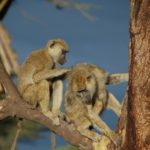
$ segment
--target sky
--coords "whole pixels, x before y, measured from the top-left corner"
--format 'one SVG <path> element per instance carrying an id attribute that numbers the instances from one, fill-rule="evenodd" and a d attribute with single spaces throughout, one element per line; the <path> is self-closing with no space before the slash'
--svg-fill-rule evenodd
<path id="1" fill-rule="evenodd" d="M 4 24 L 11 37 L 12 41 L 12 46 L 17 52 L 20 64 L 25 60 L 26 56 L 30 54 L 31 51 L 44 47 L 48 40 L 55 38 L 62 38 L 68 43 L 70 51 L 67 55 L 67 62 L 66 67 L 69 67 L 81 62 L 92 63 L 97 65 L 105 70 L 110 73 L 128 72 L 128 61 L 129 23 L 129 1 L 113 0 L 77 0 L 80 2 L 94 3 L 97 7 L 89 11 L 96 19 L 94 22 L 82 15 L 80 11 L 73 9 L 67 9 L 59 10 L 53 5 L 46 0 L 15 0 L 10 8 L 3 21 L 3 25 Z M 37 149 L 35 150 L 41 149 L 41 145 L 44 150 L 49 150 L 50 143 L 49 142 L 49 133 L 42 133 L 41 136 L 42 138 L 38 140 L 31 144 L 19 143 L 19 150 L 23 150 L 27 149 L 31 150 Z M 112 85 L 107 88 L 118 98 L 120 103 L 123 98 L 126 87 L 126 84 L 119 85 Z M 103 113 L 102 119 L 114 130 L 116 126 L 117 117 L 111 111 L 107 111 Z M 58 141 L 60 146 L 65 144 L 59 137 Z"/>

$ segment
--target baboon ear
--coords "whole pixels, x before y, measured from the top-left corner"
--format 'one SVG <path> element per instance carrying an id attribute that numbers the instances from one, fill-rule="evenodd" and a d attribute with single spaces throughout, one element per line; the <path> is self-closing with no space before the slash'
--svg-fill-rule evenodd
<path id="1" fill-rule="evenodd" d="M 48 40 L 47 47 L 49 48 L 53 48 L 55 46 L 56 42 L 55 40 L 50 40 L 49 42 Z"/>
<path id="2" fill-rule="evenodd" d="M 48 41 L 46 46 L 48 47 L 46 48 L 52 48 L 57 44 L 61 45 L 67 53 L 68 51 L 68 47 L 67 43 L 63 40 L 58 38 L 59 39 L 50 40 Z"/>

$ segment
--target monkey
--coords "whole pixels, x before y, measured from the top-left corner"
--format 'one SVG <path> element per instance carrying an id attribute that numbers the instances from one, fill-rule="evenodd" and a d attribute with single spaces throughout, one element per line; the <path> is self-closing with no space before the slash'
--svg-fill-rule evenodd
<path id="1" fill-rule="evenodd" d="M 60 39 L 56 39 L 52 40 L 49 40 L 44 48 L 39 49 L 34 51 L 28 56 L 23 64 L 20 69 L 18 77 L 18 89 L 21 95 L 26 102 L 30 104 L 35 108 L 38 108 L 45 115 L 53 120 L 55 124 L 59 124 L 59 120 L 57 117 L 60 111 L 60 107 L 62 102 L 63 80 L 64 76 L 69 70 L 70 69 L 60 68 L 59 69 L 59 65 L 63 65 L 66 61 L 66 55 L 68 52 L 68 46 L 66 42 L 64 40 Z M 50 109 L 49 103 L 51 102 L 52 104 L 52 108 Z"/>
<path id="2" fill-rule="evenodd" d="M 111 109 L 119 116 L 121 112 L 121 105 L 118 101 L 113 95 L 113 94 L 107 91 L 106 88 L 106 84 L 110 79 L 108 73 L 102 69 L 96 66 L 97 65 L 82 63 L 84 64 L 78 64 L 74 67 L 73 68 L 68 76 L 68 80 L 67 89 L 65 94 L 65 98 L 64 102 L 65 112 L 70 121 L 74 123 L 78 131 L 83 135 L 94 141 L 98 141 L 102 138 L 97 133 L 88 129 L 91 125 L 96 129 L 103 133 L 111 140 L 112 140 L 115 145 L 118 145 L 120 139 L 118 135 L 108 127 L 105 123 L 99 116 L 99 115 L 102 111 L 105 108 L 109 108 Z M 119 83 L 119 78 L 118 81 Z"/>

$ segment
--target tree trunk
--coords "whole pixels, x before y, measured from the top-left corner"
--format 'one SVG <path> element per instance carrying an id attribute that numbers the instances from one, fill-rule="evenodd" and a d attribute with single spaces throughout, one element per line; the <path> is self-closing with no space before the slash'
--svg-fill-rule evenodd
<path id="1" fill-rule="evenodd" d="M 131 40 L 130 51 L 130 57 L 129 80 L 129 90 L 128 94 L 129 98 L 127 106 L 127 117 L 126 138 L 125 149 L 130 150 L 149 150 L 150 148 L 150 0 L 130 0 L 131 11 L 130 12 L 130 36 Z"/>

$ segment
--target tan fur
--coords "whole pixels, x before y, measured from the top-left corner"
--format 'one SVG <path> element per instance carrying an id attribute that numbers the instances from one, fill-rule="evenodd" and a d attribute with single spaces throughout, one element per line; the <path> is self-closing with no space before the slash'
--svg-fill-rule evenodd
<path id="1" fill-rule="evenodd" d="M 67 51 L 69 50 L 67 49 L 69 49 L 67 44 L 64 40 L 60 39 L 56 39 L 54 40 L 49 40 L 47 43 L 47 47 L 48 47 L 52 45 L 58 44 L 62 46 L 63 46 L 64 50 Z"/>
<path id="2" fill-rule="evenodd" d="M 20 93 L 24 99 L 26 101 L 30 104 L 36 107 L 39 106 L 40 110 L 46 115 L 51 118 L 52 117 L 52 113 L 50 111 L 49 105 L 49 101 L 55 91 L 55 89 L 53 89 L 53 85 L 56 81 L 57 84 L 57 80 L 55 81 L 51 80 L 56 77 L 59 77 L 59 82 L 63 82 L 61 80 L 61 76 L 65 74 L 68 70 L 69 69 L 63 69 L 57 68 L 57 64 L 58 64 L 60 59 L 61 59 L 62 63 L 65 58 L 65 53 L 62 54 L 60 52 L 66 50 L 64 51 L 68 51 L 68 49 L 67 45 L 64 40 L 59 39 L 55 39 L 57 40 L 53 40 L 49 41 L 46 47 L 39 50 L 33 51 L 26 59 L 20 70 L 19 77 L 18 88 L 20 92 Z M 60 93 L 58 99 L 58 103 L 55 102 L 54 110 L 55 110 L 59 111 L 62 100 L 62 94 Z M 55 53 L 59 52 L 56 60 L 55 56 L 56 55 L 51 55 L 50 51 L 51 52 Z M 57 93 L 61 92 L 63 91 L 62 87 L 63 88 L 62 84 L 58 84 L 60 85 L 60 91 L 57 91 Z M 51 89 L 52 89 L 53 93 L 50 93 Z M 52 100 L 57 101 L 57 98 Z M 57 62 L 53 61 L 57 60 Z"/>
<path id="3" fill-rule="evenodd" d="M 108 76 L 108 74 L 102 69 L 97 67 L 97 66 L 89 64 L 78 64 L 73 68 L 71 73 L 68 79 L 68 85 L 67 90 L 65 96 L 65 111 L 70 120 L 75 124 L 77 128 L 80 132 L 82 134 L 93 140 L 101 139 L 100 135 L 98 138 L 96 133 L 92 131 L 88 130 L 88 129 L 91 125 L 102 132 L 107 136 L 116 144 L 117 144 L 118 140 L 118 136 L 99 118 L 98 114 L 106 107 L 109 100 L 109 95 L 106 89 L 106 83 Z M 117 100 L 113 98 L 114 103 L 113 107 L 117 107 L 115 105 Z M 119 104 L 118 101 L 117 104 Z M 117 108 L 118 110 L 118 105 Z"/>

